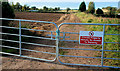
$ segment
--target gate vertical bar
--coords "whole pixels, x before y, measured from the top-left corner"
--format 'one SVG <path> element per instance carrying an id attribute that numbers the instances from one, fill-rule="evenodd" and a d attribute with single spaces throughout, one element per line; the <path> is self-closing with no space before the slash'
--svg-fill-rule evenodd
<path id="1" fill-rule="evenodd" d="M 53 39 L 53 32 L 51 30 L 51 39 Z"/>
<path id="2" fill-rule="evenodd" d="M 56 57 L 58 60 L 59 52 L 59 29 L 57 29 L 56 34 L 56 40 L 57 38 L 56 43 Z"/>
<path id="3" fill-rule="evenodd" d="M 21 57 L 21 20 L 19 20 L 19 54 Z"/>
<path id="4" fill-rule="evenodd" d="M 101 62 L 101 66 L 103 66 L 104 56 L 104 41 L 105 29 L 105 25 L 103 25 L 103 32 L 102 45 L 102 55 L 101 59 L 102 57 Z"/>
<path id="5" fill-rule="evenodd" d="M 65 32 L 63 32 L 63 40 L 65 40 Z"/>

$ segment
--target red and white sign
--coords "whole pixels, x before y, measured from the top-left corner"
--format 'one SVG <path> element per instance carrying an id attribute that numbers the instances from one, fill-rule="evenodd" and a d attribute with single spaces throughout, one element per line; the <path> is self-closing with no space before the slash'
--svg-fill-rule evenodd
<path id="1" fill-rule="evenodd" d="M 94 31 L 80 31 L 80 34 L 79 39 L 80 37 L 79 43 L 82 44 L 91 44 L 98 45 L 102 45 L 103 33 L 104 32 Z"/>

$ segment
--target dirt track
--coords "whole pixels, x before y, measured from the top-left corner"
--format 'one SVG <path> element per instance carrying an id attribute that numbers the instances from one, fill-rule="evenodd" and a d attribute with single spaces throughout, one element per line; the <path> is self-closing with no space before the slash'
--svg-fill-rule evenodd
<path id="1" fill-rule="evenodd" d="M 58 62 L 57 61 L 52 63 L 44 62 L 36 60 L 26 59 L 18 57 L 10 56 L 6 56 L 8 57 L 2 57 L 3 63 L 2 67 L 4 68 L 2 69 L 88 69 L 92 67 L 73 66 L 70 66 L 62 65 Z M 73 58 L 67 57 L 66 58 L 60 57 L 60 60 L 63 62 L 77 63 L 86 64 L 100 65 L 100 60 L 94 59 L 77 58 Z M 55 23 L 57 23 L 57 25 L 64 22 L 65 24 L 65 22 L 80 23 L 80 21 L 77 17 L 72 14 L 70 15 L 65 15 L 63 16 L 57 21 L 54 20 Z M 76 51 L 72 50 L 64 50 L 67 52 L 66 55 L 70 55 L 83 56 L 93 56 L 94 58 L 94 54 L 95 56 L 97 52 L 87 51 L 79 50 L 81 51 L 77 50 Z M 79 32 L 81 30 L 88 30 L 84 28 L 86 27 L 78 25 L 70 27 L 71 26 L 65 25 L 61 27 L 60 30 L 60 31 L 65 32 L 71 32 L 69 31 L 74 32 L 72 31 L 77 32 Z M 77 43 L 71 42 L 63 42 L 68 45 L 63 45 L 65 46 L 71 48 L 69 47 L 74 48 L 85 48 L 92 49 L 92 47 L 85 46 L 81 46 Z M 50 59 L 48 58 L 53 59 L 54 59 L 55 56 L 46 55 L 42 54 L 39 53 L 39 54 L 27 52 L 28 53 L 24 53 L 24 55 L 31 56 L 41 57 L 43 58 Z M 30 47 L 32 50 L 33 48 L 34 47 L 34 50 L 39 50 L 46 51 L 55 52 L 54 49 L 46 48 L 45 50 L 42 46 L 41 48 L 37 46 L 35 48 L 35 46 L 28 46 L 24 48 L 28 48 Z M 43 40 L 42 44 L 43 43 L 46 43 L 47 45 L 48 41 Z M 78 36 L 71 35 L 69 36 L 80 37 L 77 35 Z M 51 44 L 55 45 L 55 43 L 48 43 Z M 49 30 L 55 30 L 57 29 L 52 29 L 52 28 Z M 35 42 L 39 42 L 41 41 L 37 41 Z M 98 69 L 100 68 L 96 68 L 94 69 Z M 47 21 L 49 21 L 48 19 Z"/>

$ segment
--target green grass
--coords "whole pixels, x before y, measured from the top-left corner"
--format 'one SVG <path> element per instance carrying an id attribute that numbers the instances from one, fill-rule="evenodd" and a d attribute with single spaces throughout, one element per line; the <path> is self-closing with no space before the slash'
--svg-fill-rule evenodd
<path id="1" fill-rule="evenodd" d="M 120 19 L 116 18 L 110 18 L 96 17 L 95 16 L 91 14 L 88 14 L 81 12 L 74 14 L 79 17 L 81 21 L 81 23 L 96 23 L 97 25 L 97 23 L 112 24 L 120 24 Z M 106 26 L 105 29 L 105 34 L 120 34 L 120 31 L 119 33 L 120 29 L 120 26 Z M 118 35 L 105 35 L 104 41 L 107 42 L 120 42 L 119 38 L 120 36 Z M 119 44 L 115 44 L 107 43 L 109 44 L 104 44 L 104 49 L 109 50 L 115 50 L 120 51 L 120 45 Z M 120 58 L 120 52 L 104 52 L 104 57 L 109 58 Z M 87 31 L 103 31 L 103 26 L 93 26 L 95 25 L 89 26 L 90 25 L 86 26 L 88 29 Z M 114 60 L 116 61 L 112 60 L 105 60 L 105 64 L 115 66 L 120 66 L 120 60 Z M 98 47 L 94 47 L 97 49 L 101 49 L 101 48 L 97 46 Z"/>
<path id="2" fill-rule="evenodd" d="M 79 17 L 83 24 L 84 23 L 105 23 L 118 24 L 120 23 L 120 19 L 116 18 L 109 18 L 95 17 L 95 16 L 91 14 L 87 14 L 83 12 L 79 12 L 79 13 L 74 14 Z"/>

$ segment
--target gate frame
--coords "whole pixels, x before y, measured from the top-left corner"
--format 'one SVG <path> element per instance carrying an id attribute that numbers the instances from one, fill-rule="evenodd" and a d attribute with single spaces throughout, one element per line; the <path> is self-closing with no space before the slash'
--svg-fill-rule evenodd
<path id="1" fill-rule="evenodd" d="M 99 50 L 95 49 L 93 50 L 102 51 L 102 55 L 100 59 L 101 59 L 101 65 L 94 65 L 80 64 L 67 63 L 63 63 L 59 58 L 59 57 L 60 56 L 58 51 L 58 60 L 61 64 L 68 65 L 77 65 L 86 66 L 99 67 L 103 67 L 116 68 L 120 68 L 120 67 L 108 66 L 104 66 L 103 63 L 103 59 L 109 59 L 116 60 L 120 60 L 120 58 L 104 58 L 104 51 L 109 51 L 120 52 L 120 51 L 110 50 L 104 50 L 104 43 L 115 43 L 120 44 L 120 42 L 116 43 L 118 42 L 104 42 L 104 36 L 107 35 L 120 35 L 120 34 L 105 34 L 105 26 L 120 26 L 120 24 L 106 24 L 92 23 L 61 23 L 58 27 L 59 29 L 57 30 L 61 31 L 59 30 L 62 25 L 98 25 L 99 27 L 99 25 L 103 26 L 103 32 L 102 45 L 102 50 Z M 77 56 L 71 56 L 74 57 L 79 57 Z M 82 59 L 84 56 L 81 56 Z M 72 32 L 68 32 L 66 33 L 70 33 Z M 86 49 L 82 49 L 80 50 L 84 50 Z M 85 58 L 89 58 L 91 57 L 87 57 Z M 98 58 L 100 57 L 96 57 L 94 58 Z M 58 47 L 59 49 L 61 48 L 59 47 Z M 88 49 L 91 50 L 93 49 Z M 65 57 L 68 55 L 64 56 Z M 73 33 L 75 33 L 74 31 Z M 63 41 L 65 41 L 64 39 Z M 59 31 L 59 33 L 60 33 L 60 32 Z M 59 41 L 60 41 L 60 40 L 59 39 Z M 69 49 L 69 48 L 68 47 L 68 49 Z M 68 56 L 69 58 L 69 55 Z"/>

